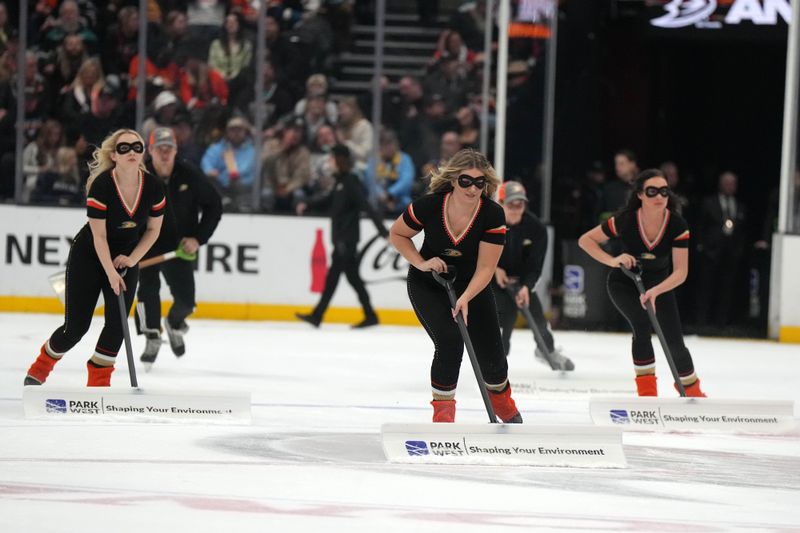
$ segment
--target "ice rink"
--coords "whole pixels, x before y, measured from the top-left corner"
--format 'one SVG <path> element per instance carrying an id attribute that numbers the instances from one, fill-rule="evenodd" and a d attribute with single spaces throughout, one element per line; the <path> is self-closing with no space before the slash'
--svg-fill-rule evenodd
<path id="1" fill-rule="evenodd" d="M 777 436 L 706 433 L 626 433 L 623 439 L 628 469 L 596 469 L 389 464 L 384 457 L 379 434 L 382 422 L 430 422 L 429 366 L 433 346 L 421 328 L 381 326 L 354 332 L 345 326 L 324 324 L 318 331 L 302 323 L 191 321 L 187 355 L 177 360 L 165 344 L 151 373 L 138 372 L 141 387 L 252 391 L 253 425 L 31 421 L 24 418 L 21 399 L 23 378 L 44 340 L 61 321 L 58 315 L 0 314 L 0 532 L 192 532 L 345 531 L 349 532 L 424 531 L 647 531 L 651 532 L 800 531 L 800 430 Z M 709 397 L 794 400 L 796 421 L 800 402 L 800 348 L 796 345 L 688 337 L 687 342 Z M 555 340 L 576 363 L 576 378 L 632 380 L 628 335 L 558 331 Z M 517 392 L 515 397 L 527 424 L 590 424 L 585 395 L 544 396 Z M 56 368 L 46 385 L 82 386 L 86 382 L 85 364 L 102 326 L 96 318 L 88 335 Z M 520 376 L 560 377 L 533 359 L 532 335 L 521 329 L 514 334 L 509 362 L 512 383 Z M 466 356 L 458 394 L 458 422 L 484 423 L 486 417 Z M 658 351 L 660 394 L 674 397 L 668 366 Z M 120 388 L 129 383 L 123 350 L 111 384 Z M 143 338 L 133 338 L 136 360 L 143 346 Z"/>

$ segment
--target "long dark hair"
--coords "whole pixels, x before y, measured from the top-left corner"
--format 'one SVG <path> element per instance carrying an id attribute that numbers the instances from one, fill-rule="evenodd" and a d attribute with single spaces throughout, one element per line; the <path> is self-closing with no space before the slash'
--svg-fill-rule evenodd
<path id="1" fill-rule="evenodd" d="M 230 44 L 227 31 L 225 27 L 227 22 L 227 17 L 231 16 L 235 17 L 238 23 L 238 29 L 234 36 L 236 41 L 241 44 L 243 43 L 244 28 L 243 27 L 243 16 L 237 11 L 231 11 L 224 17 L 221 32 L 221 36 L 220 40 L 226 55 L 231 56 Z"/>
<path id="2" fill-rule="evenodd" d="M 614 214 L 617 216 L 627 213 L 635 212 L 643 205 L 640 199 L 637 194 L 643 192 L 645 182 L 653 178 L 660 177 L 666 179 L 664 173 L 659 169 L 646 169 L 639 174 L 631 186 L 630 194 L 626 205 Z M 676 208 L 676 201 L 671 191 L 668 197 L 667 209 L 674 211 Z"/>

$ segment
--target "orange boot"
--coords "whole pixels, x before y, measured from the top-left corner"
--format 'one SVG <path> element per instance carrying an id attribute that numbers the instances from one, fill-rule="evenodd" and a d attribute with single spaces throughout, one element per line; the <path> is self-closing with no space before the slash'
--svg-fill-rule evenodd
<path id="1" fill-rule="evenodd" d="M 40 385 L 44 383 L 56 364 L 61 359 L 52 357 L 47 353 L 46 343 L 41 346 L 39 355 L 28 371 L 24 381 L 24 385 Z"/>
<path id="2" fill-rule="evenodd" d="M 636 379 L 637 392 L 638 396 L 658 396 L 657 391 L 657 376 L 650 374 L 652 375 L 647 375 L 637 376 Z"/>
<path id="3" fill-rule="evenodd" d="M 435 423 L 453 423 L 455 418 L 456 402 L 455 400 L 432 400 L 430 404 L 434 407 L 434 412 L 432 421 Z"/>
<path id="4" fill-rule="evenodd" d="M 114 370 L 114 366 L 100 367 L 90 361 L 87 362 L 88 376 L 87 387 L 106 387 L 110 386 L 111 375 Z"/>
<path id="5" fill-rule="evenodd" d="M 522 423 L 522 418 L 511 395 L 511 388 L 509 384 L 502 392 L 495 392 L 489 389 L 489 397 L 496 415 L 505 423 Z"/>
<path id="6" fill-rule="evenodd" d="M 695 382 L 688 386 L 684 385 L 684 389 L 686 393 L 686 397 L 696 397 L 707 398 L 706 394 L 700 389 L 700 381 L 698 378 Z M 677 391 L 677 385 L 676 388 Z"/>

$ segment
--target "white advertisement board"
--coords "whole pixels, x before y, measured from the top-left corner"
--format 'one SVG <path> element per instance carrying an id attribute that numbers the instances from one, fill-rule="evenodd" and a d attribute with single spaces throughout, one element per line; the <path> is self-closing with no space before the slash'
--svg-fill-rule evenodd
<path id="1" fill-rule="evenodd" d="M 738 400 L 722 400 L 699 398 L 618 397 L 620 398 L 590 398 L 590 414 L 595 424 L 602 426 L 620 427 L 625 431 L 707 431 L 757 433 L 781 433 L 793 430 L 796 426 L 794 418 L 794 401 Z"/>
<path id="2" fill-rule="evenodd" d="M 249 423 L 251 419 L 251 394 L 244 392 L 233 393 L 214 391 L 163 390 L 103 387 L 70 388 L 37 387 L 25 387 L 23 391 L 23 402 L 26 418 L 45 418 L 61 421 L 74 418 L 114 420 L 124 421 L 153 420 L 176 421 L 201 421 L 205 423 Z"/>
<path id="3" fill-rule="evenodd" d="M 627 466 L 622 443 L 622 433 L 619 429 L 577 425 L 573 426 L 555 426 L 504 424 L 384 424 L 381 429 L 383 447 L 387 459 L 392 462 L 418 464 L 463 464 L 552 466 L 595 468 L 623 468 Z"/>
<path id="4" fill-rule="evenodd" d="M 311 292 L 312 273 L 311 258 L 318 229 L 322 232 L 326 256 L 330 262 L 330 222 L 329 218 L 225 214 L 211 240 L 199 251 L 197 265 L 197 301 L 243 304 L 312 306 L 320 295 Z M 0 206 L 0 297 L 55 297 L 47 277 L 64 269 L 71 240 L 86 220 L 84 209 Z M 360 250 L 360 273 L 367 284 L 374 306 L 379 309 L 411 309 L 405 287 L 406 262 L 377 231 L 371 221 L 364 219 L 362 223 Z M 356 295 L 342 276 L 332 303 L 335 307 L 359 307 Z"/>

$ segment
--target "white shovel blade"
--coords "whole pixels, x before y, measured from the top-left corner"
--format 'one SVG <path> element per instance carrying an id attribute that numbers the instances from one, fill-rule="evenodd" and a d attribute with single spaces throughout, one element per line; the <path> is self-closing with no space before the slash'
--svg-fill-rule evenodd
<path id="1" fill-rule="evenodd" d="M 569 398 L 610 395 L 608 396 L 635 395 L 635 383 L 632 379 L 619 378 L 609 374 L 575 371 L 551 371 L 543 370 L 535 373 L 515 372 L 511 382 L 511 386 L 515 394 L 527 394 L 545 397 L 556 397 Z"/>
<path id="2" fill-rule="evenodd" d="M 384 452 L 389 462 L 420 464 L 526 465 L 595 468 L 623 468 L 627 466 L 622 446 L 622 432 L 617 428 L 602 428 L 591 426 L 545 426 L 510 424 L 384 424 L 381 429 Z"/>
<path id="3" fill-rule="evenodd" d="M 54 420 L 84 419 L 130 421 L 157 421 L 241 424 L 251 422 L 251 402 L 250 393 L 236 393 L 213 391 L 192 391 L 98 387 L 74 388 L 46 386 L 25 386 L 23 392 L 23 403 L 26 418 L 49 419 Z"/>
<path id="4" fill-rule="evenodd" d="M 728 400 L 696 398 L 620 397 L 618 398 L 591 398 L 590 403 L 590 413 L 593 421 L 600 426 L 615 426 L 627 431 L 706 431 L 760 433 L 781 433 L 791 430 L 795 425 L 793 413 L 795 404 L 791 401 L 738 400 Z"/>

